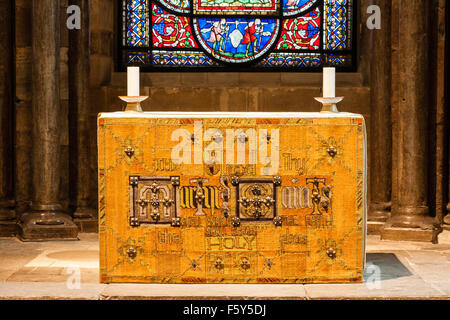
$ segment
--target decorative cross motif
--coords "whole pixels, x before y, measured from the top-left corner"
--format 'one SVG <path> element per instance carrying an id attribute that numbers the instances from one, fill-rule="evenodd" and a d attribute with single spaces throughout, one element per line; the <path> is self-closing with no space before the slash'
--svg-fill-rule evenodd
<path id="1" fill-rule="evenodd" d="M 264 214 L 264 205 L 266 208 L 270 208 L 274 205 L 275 201 L 272 197 L 268 196 L 266 197 L 262 196 L 262 192 L 261 188 L 257 183 L 251 187 L 251 192 L 254 197 L 250 199 L 243 197 L 237 201 L 245 208 L 250 210 L 252 214 L 255 219 L 260 219 Z"/>
<path id="2" fill-rule="evenodd" d="M 266 267 L 270 270 L 271 270 L 271 269 L 274 264 L 273 260 L 272 262 L 271 259 L 267 259 L 264 263 Z"/>
<path id="3" fill-rule="evenodd" d="M 327 250 L 327 254 L 329 258 L 334 259 L 336 258 L 337 254 L 337 252 L 335 248 L 328 248 Z"/>
<path id="4" fill-rule="evenodd" d="M 282 218 L 279 216 L 278 216 L 274 218 L 273 222 L 276 227 L 281 227 L 282 225 Z"/>
<path id="5" fill-rule="evenodd" d="M 196 194 L 195 197 L 197 209 L 197 212 L 193 215 L 198 216 L 205 216 L 206 214 L 203 210 L 203 204 L 205 197 L 203 189 L 203 184 L 205 183 L 209 183 L 209 179 L 203 179 L 200 178 L 196 179 L 191 179 L 190 182 L 192 184 L 197 184 Z"/>
<path id="6" fill-rule="evenodd" d="M 149 189 L 151 192 L 151 199 L 143 198 L 136 200 L 136 203 L 140 206 L 144 208 L 149 205 L 150 211 L 150 217 L 156 222 L 160 221 L 161 215 L 161 211 L 160 213 L 161 206 L 168 208 L 174 204 L 174 200 L 165 197 L 161 199 L 161 188 L 155 181 L 150 185 Z"/>
<path id="7" fill-rule="evenodd" d="M 127 255 L 128 255 L 130 259 L 135 259 L 137 255 L 137 252 L 135 248 L 133 247 L 129 247 L 127 250 Z"/>
<path id="8" fill-rule="evenodd" d="M 273 182 L 275 186 L 281 186 L 282 182 L 282 180 L 280 176 L 277 176 L 273 178 Z"/>
<path id="9" fill-rule="evenodd" d="M 130 175 L 129 180 L 130 185 L 134 187 L 138 185 L 139 178 L 135 176 L 131 176 Z"/>
<path id="10" fill-rule="evenodd" d="M 140 223 L 138 219 L 134 217 L 130 217 L 129 220 L 131 226 L 134 227 L 139 227 L 140 225 Z"/>
<path id="11" fill-rule="evenodd" d="M 179 212 L 179 192 L 180 178 L 176 176 L 170 177 L 158 177 L 136 176 L 130 176 L 129 179 L 131 204 L 129 221 L 131 227 L 138 227 L 143 224 L 170 224 L 175 227 L 181 226 L 178 217 L 177 212 Z"/>
<path id="12" fill-rule="evenodd" d="M 171 181 L 173 186 L 179 186 L 180 184 L 180 178 L 178 177 L 171 177 Z"/>
<path id="13" fill-rule="evenodd" d="M 234 176 L 231 179 L 231 184 L 235 187 L 237 207 L 236 208 L 236 217 L 239 217 L 243 221 L 257 221 L 261 220 L 272 221 L 276 226 L 282 221 L 273 220 L 277 215 L 277 207 L 276 203 L 277 195 L 277 190 L 282 184 L 282 180 L 280 176 L 275 176 L 268 178 L 245 178 Z"/>
<path id="14" fill-rule="evenodd" d="M 126 155 L 130 158 L 134 155 L 134 149 L 132 147 L 128 146 L 125 150 L 126 151 L 124 151 Z"/>
<path id="15" fill-rule="evenodd" d="M 333 158 L 336 156 L 338 151 L 337 150 L 334 146 L 329 146 L 329 148 L 327 150 L 328 154 Z"/>
<path id="16" fill-rule="evenodd" d="M 214 265 L 217 270 L 223 270 L 224 268 L 224 263 L 220 257 L 218 258 L 216 259 L 218 260 L 216 260 Z"/>
<path id="17" fill-rule="evenodd" d="M 136 261 L 140 261 L 144 252 L 144 248 L 141 246 L 141 242 L 130 237 L 125 241 L 119 241 L 123 244 L 118 248 L 118 252 L 121 257 L 120 260 L 124 260 L 128 263 L 133 265 Z"/>
<path id="18" fill-rule="evenodd" d="M 251 265 L 249 259 L 246 257 L 242 257 L 240 263 L 241 261 L 240 265 L 243 270 L 248 271 L 246 270 L 250 269 Z"/>
<path id="19" fill-rule="evenodd" d="M 177 217 L 176 218 L 172 218 L 172 222 L 171 223 L 172 227 L 180 227 L 181 225 L 181 219 Z"/>

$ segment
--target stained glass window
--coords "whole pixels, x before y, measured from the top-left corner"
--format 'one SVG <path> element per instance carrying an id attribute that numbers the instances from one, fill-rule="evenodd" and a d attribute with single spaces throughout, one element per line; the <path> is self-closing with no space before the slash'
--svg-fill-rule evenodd
<path id="1" fill-rule="evenodd" d="M 353 32 L 353 0 L 120 0 L 121 7 L 122 32 L 120 38 L 120 50 L 119 65 L 122 70 L 128 65 L 138 65 L 148 71 L 172 70 L 177 71 L 187 70 L 220 71 L 279 71 L 283 70 L 302 71 L 318 70 L 325 66 L 334 66 L 343 71 L 353 69 L 355 60 Z"/>

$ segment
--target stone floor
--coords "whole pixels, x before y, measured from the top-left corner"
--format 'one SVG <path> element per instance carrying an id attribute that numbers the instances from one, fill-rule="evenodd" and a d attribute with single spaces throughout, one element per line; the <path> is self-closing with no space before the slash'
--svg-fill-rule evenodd
<path id="1" fill-rule="evenodd" d="M 0 299 L 239 299 L 446 299 L 450 300 L 450 230 L 439 236 L 440 244 L 436 245 L 425 243 L 380 241 L 377 236 L 369 236 L 368 241 L 367 267 L 364 284 L 330 285 L 176 285 L 98 284 L 98 240 L 96 234 L 80 234 L 80 242 L 70 242 L 23 243 L 16 239 L 0 238 Z M 81 281 L 78 286 L 76 280 L 78 274 Z"/>

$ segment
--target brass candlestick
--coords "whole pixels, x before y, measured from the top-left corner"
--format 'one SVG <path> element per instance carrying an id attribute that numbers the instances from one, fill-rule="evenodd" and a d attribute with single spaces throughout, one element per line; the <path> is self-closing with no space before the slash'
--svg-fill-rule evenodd
<path id="1" fill-rule="evenodd" d="M 323 106 L 321 110 L 321 113 L 339 113 L 339 111 L 337 107 L 337 104 L 342 101 L 345 97 L 316 97 L 315 100 L 316 100 L 321 103 L 322 103 Z"/>
<path id="2" fill-rule="evenodd" d="M 147 97 L 149 96 L 119 96 L 119 98 L 127 103 L 126 107 L 124 111 L 127 112 L 143 112 L 143 110 L 140 104 L 142 102 L 149 98 Z"/>

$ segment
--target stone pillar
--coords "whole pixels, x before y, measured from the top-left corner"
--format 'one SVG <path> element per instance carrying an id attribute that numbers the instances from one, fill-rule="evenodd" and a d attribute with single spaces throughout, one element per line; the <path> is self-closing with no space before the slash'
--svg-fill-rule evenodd
<path id="1" fill-rule="evenodd" d="M 398 82 L 393 87 L 398 89 L 395 110 L 393 145 L 394 143 L 395 178 L 393 192 L 392 216 L 388 221 L 382 231 L 382 239 L 395 240 L 426 241 L 436 241 L 437 235 L 437 229 L 434 224 L 434 220 L 430 215 L 427 192 L 428 186 L 427 139 L 428 111 L 430 107 L 429 68 L 428 60 L 429 56 L 429 38 L 428 34 L 429 20 L 429 8 L 430 2 L 426 0 L 409 1 L 405 0 L 398 0 L 398 26 L 398 42 L 395 46 L 398 60 L 396 77 L 392 80 Z"/>
<path id="2" fill-rule="evenodd" d="M 447 214 L 444 218 L 444 229 L 448 231 L 450 231 L 450 200 L 448 200 L 448 203 L 446 207 L 447 213 Z M 448 181 L 449 179 L 449 184 L 448 188 L 449 190 L 448 199 L 450 199 L 450 176 L 449 174 Z M 450 153 L 449 156 L 450 158 Z"/>
<path id="3" fill-rule="evenodd" d="M 392 172 L 392 158 L 391 103 L 391 1 L 381 0 L 377 0 L 372 3 L 380 7 L 382 20 L 381 29 L 375 29 L 372 33 L 371 94 L 371 131 L 370 142 L 371 148 L 370 163 L 370 201 L 368 223 L 368 234 L 380 234 L 381 229 L 389 217 L 391 208 Z"/>
<path id="4" fill-rule="evenodd" d="M 60 14 L 60 0 L 33 0 L 32 15 L 32 50 L 33 54 L 32 63 L 32 115 L 33 119 L 32 134 L 32 201 L 30 210 L 22 214 L 18 227 L 18 236 L 25 241 L 69 239 L 77 239 L 78 229 L 69 216 L 63 212 L 59 199 L 60 171 L 60 107 L 59 74 Z"/>
<path id="5" fill-rule="evenodd" d="M 89 102 L 90 55 L 90 27 L 89 14 L 90 0 L 71 0 L 68 4 L 80 6 L 81 12 L 81 30 L 74 29 L 69 31 L 69 86 L 71 141 L 71 168 L 75 175 L 73 194 L 75 198 L 75 208 L 74 218 L 76 223 L 82 231 L 95 231 L 96 227 L 96 213 L 95 209 L 91 207 L 90 188 L 93 178 L 90 174 L 89 149 L 89 124 L 88 122 L 90 113 Z"/>
<path id="6" fill-rule="evenodd" d="M 448 53 L 446 51 L 446 44 L 448 36 L 446 33 L 446 9 L 448 12 L 448 7 L 447 0 L 436 0 L 433 13 L 434 49 L 433 55 L 436 57 L 431 59 L 433 67 L 433 73 L 436 85 L 435 93 L 435 112 L 433 115 L 433 124 L 435 127 L 435 135 L 429 135 L 430 144 L 434 146 L 435 150 L 435 166 L 436 170 L 434 178 L 436 181 L 434 198 L 436 214 L 436 221 L 441 225 L 447 212 L 447 207 L 448 169 L 449 160 L 447 156 L 448 144 L 447 138 L 449 129 L 446 119 L 447 108 L 446 103 L 446 62 Z"/>
<path id="7" fill-rule="evenodd" d="M 357 48 L 358 56 L 358 68 L 357 72 L 362 75 L 362 82 L 364 86 L 369 87 L 371 79 L 370 78 L 371 68 L 372 62 L 370 58 L 372 53 L 372 44 L 373 46 L 372 35 L 373 31 L 366 27 L 366 21 L 369 16 L 367 13 L 367 8 L 371 5 L 373 0 L 360 0 L 358 3 L 358 20 L 356 21 L 361 21 L 361 28 L 357 31 L 361 33 L 358 38 L 358 44 Z"/>
<path id="8" fill-rule="evenodd" d="M 443 222 L 444 228 L 445 230 L 450 231 L 450 200 L 448 200 L 448 203 L 446 207 L 447 214 L 444 218 Z M 450 199 L 450 173 L 448 179 L 449 180 L 448 193 L 448 199 Z M 450 157 L 450 151 L 449 153 L 449 159 Z"/>
<path id="9" fill-rule="evenodd" d="M 13 126 L 13 118 L 12 114 L 13 108 L 13 61 L 12 57 L 13 49 L 13 12 L 12 1 L 7 0 L 0 3 L 0 52 L 2 52 L 0 59 L 0 236 L 9 236 L 14 235 L 15 229 L 15 217 L 13 187 L 13 178 L 12 174 L 13 170 L 13 136 L 12 132 Z"/>
<path id="10" fill-rule="evenodd" d="M 450 162 L 450 146 L 449 148 L 450 140 L 450 136 L 448 132 L 450 131 L 450 55 L 450 4 L 446 3 L 446 38 L 445 61 L 445 96 L 446 114 L 445 116 L 447 120 L 446 122 L 447 128 L 447 146 L 448 156 L 447 161 L 448 189 L 447 204 L 446 208 L 447 214 L 444 218 L 444 228 L 450 231 L 450 170 L 448 162 Z"/>

